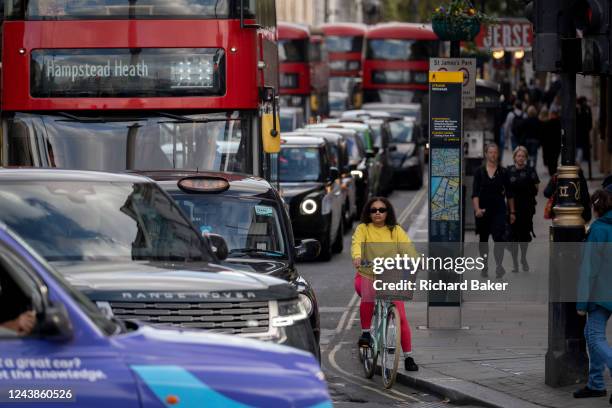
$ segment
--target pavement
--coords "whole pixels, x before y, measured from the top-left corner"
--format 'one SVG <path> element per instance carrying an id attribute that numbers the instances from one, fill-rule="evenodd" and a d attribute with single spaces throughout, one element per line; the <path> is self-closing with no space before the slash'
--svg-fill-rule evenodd
<path id="1" fill-rule="evenodd" d="M 462 306 L 462 329 L 431 330 L 427 328 L 427 303 L 417 300 L 405 304 L 412 330 L 414 359 L 420 366 L 419 372 L 400 372 L 398 381 L 405 385 L 441 396 L 455 404 L 467 404 L 493 407 L 609 407 L 608 397 L 577 400 L 573 398 L 572 392 L 584 384 L 552 389 L 544 383 L 545 360 L 548 338 L 548 304 L 544 302 L 487 302 L 465 301 Z M 543 210 L 546 200 L 541 193 L 549 178 L 541 163 L 537 169 L 542 181 L 537 213 L 534 218 L 535 241 L 543 244 L 547 241 L 550 221 L 543 218 Z M 506 253 L 504 265 L 507 271 L 511 270 L 511 257 Z M 601 183 L 601 178 L 590 183 L 591 194 Z M 548 274 L 547 268 L 538 268 L 530 274 Z M 466 240 L 475 241 L 477 237 L 471 232 L 466 232 Z M 612 392 L 612 379 L 608 376 L 608 391 Z M 505 153 L 506 160 L 511 159 L 511 154 Z M 612 334 L 612 330 L 608 327 L 608 339 Z M 509 281 L 518 277 L 508 276 Z M 539 255 L 531 254 L 530 259 Z M 424 238 L 417 236 L 415 241 Z"/>

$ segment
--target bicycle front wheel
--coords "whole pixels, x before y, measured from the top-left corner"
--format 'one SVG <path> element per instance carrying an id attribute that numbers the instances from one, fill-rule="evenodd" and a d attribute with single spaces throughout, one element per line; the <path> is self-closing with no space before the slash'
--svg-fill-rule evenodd
<path id="1" fill-rule="evenodd" d="M 399 365 L 401 350 L 401 331 L 400 314 L 396 307 L 390 305 L 385 318 L 386 325 L 383 331 L 382 345 L 381 349 L 382 357 L 382 378 L 384 387 L 387 389 L 391 388 L 395 382 Z"/>
<path id="2" fill-rule="evenodd" d="M 360 357 L 363 365 L 365 377 L 369 379 L 373 377 L 375 373 L 378 356 L 379 345 L 377 340 L 378 338 L 378 334 L 377 328 L 379 325 L 379 313 L 377 308 L 371 321 L 370 329 L 370 333 L 372 338 L 369 347 L 360 347 Z"/>

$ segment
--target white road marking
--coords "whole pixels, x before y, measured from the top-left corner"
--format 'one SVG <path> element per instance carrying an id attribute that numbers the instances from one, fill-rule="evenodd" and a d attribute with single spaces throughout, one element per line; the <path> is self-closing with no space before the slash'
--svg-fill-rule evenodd
<path id="1" fill-rule="evenodd" d="M 353 296 L 347 306 L 345 311 L 343 313 L 335 330 L 337 334 L 341 333 L 350 310 L 352 308 L 359 298 L 359 297 L 356 292 L 355 294 L 354 292 Z"/>
<path id="2" fill-rule="evenodd" d="M 335 359 L 335 356 L 341 345 L 337 344 L 330 353 L 328 358 L 330 363 L 335 370 L 347 377 L 352 378 L 359 381 L 358 382 L 352 381 L 353 383 L 362 387 L 385 397 L 390 398 L 397 401 L 404 401 L 403 399 L 390 395 L 378 389 L 365 385 L 360 383 L 365 380 L 363 378 L 350 373 L 342 369 L 337 363 Z"/>
<path id="3" fill-rule="evenodd" d="M 419 204 L 421 200 L 425 195 L 428 190 L 424 188 L 418 193 L 417 193 L 411 202 L 404 210 L 401 214 L 397 221 L 399 225 L 403 225 L 403 224 L 407 219 L 414 209 Z"/>

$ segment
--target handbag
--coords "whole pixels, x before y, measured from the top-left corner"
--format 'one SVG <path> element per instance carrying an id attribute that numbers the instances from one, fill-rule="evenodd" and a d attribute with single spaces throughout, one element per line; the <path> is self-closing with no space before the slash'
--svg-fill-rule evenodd
<path id="1" fill-rule="evenodd" d="M 555 196 L 553 193 L 553 196 L 552 196 L 548 199 L 544 208 L 544 219 L 553 219 L 554 217 L 554 209 L 553 211 L 554 204 L 554 200 Z"/>

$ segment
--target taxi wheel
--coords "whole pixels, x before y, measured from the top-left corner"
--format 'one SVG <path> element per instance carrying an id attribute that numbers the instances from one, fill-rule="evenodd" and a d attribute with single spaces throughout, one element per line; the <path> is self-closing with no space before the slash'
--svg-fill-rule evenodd
<path id="1" fill-rule="evenodd" d="M 344 229 L 344 224 L 340 221 L 336 237 L 332 246 L 332 251 L 337 254 L 342 252 L 343 251 Z"/>
<path id="2" fill-rule="evenodd" d="M 331 260 L 332 256 L 331 246 L 330 239 L 330 234 L 328 230 L 327 232 L 325 232 L 323 236 L 319 238 L 319 241 L 321 246 L 321 250 L 318 259 L 320 261 L 324 261 L 326 262 Z"/>

